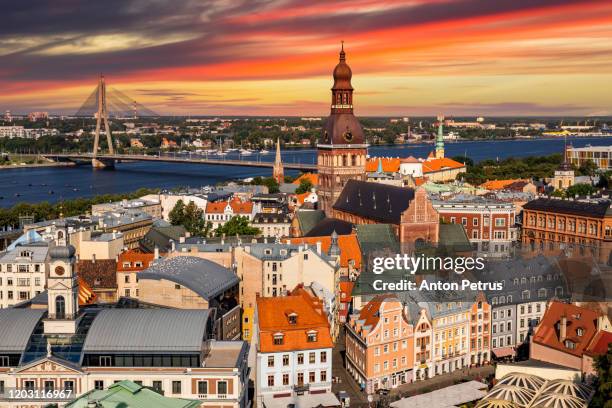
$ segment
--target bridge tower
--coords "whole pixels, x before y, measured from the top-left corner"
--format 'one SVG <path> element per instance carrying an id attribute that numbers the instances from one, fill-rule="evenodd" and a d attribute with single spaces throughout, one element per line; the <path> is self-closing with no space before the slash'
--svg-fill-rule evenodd
<path id="1" fill-rule="evenodd" d="M 99 148 L 100 132 L 102 121 L 104 122 L 105 132 L 108 146 L 109 154 L 114 154 L 114 150 L 109 123 L 108 114 L 106 88 L 105 79 L 103 75 L 100 75 L 97 90 L 97 102 L 96 123 L 96 127 L 93 150 L 92 167 L 94 168 L 105 168 L 114 167 L 114 161 L 105 160 L 101 160 L 97 158 Z"/>

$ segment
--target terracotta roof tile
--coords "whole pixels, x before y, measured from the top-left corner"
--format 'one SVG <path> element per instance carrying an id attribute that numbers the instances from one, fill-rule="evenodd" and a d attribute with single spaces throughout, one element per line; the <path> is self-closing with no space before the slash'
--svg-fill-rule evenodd
<path id="1" fill-rule="evenodd" d="M 396 299 L 396 296 L 391 294 L 386 294 L 382 295 L 377 295 L 364 306 L 361 310 L 359 316 L 359 320 L 363 320 L 362 327 L 369 326 L 373 328 L 378 324 L 379 318 L 379 310 L 382 304 L 388 299 Z"/>
<path id="2" fill-rule="evenodd" d="M 376 172 L 379 165 L 379 161 L 382 161 L 383 172 L 395 173 L 393 172 L 399 172 L 400 160 L 399 158 L 383 158 L 375 157 L 367 160 L 366 165 L 366 172 Z"/>
<path id="3" fill-rule="evenodd" d="M 301 181 L 301 180 L 305 179 L 310 181 L 314 186 L 318 185 L 318 174 L 314 173 L 305 173 L 296 178 L 293 182 L 293 184 L 299 185 Z"/>
<path id="4" fill-rule="evenodd" d="M 597 324 L 598 313 L 592 310 L 574 305 L 558 302 L 552 302 L 546 311 L 540 323 L 537 328 L 532 341 L 536 343 L 568 353 L 577 356 L 581 356 L 595 335 L 597 330 L 596 324 Z M 575 348 L 569 349 L 560 339 L 560 332 L 559 325 L 563 316 L 567 318 L 566 339 L 575 343 Z M 582 329 L 582 336 L 578 335 L 578 329 Z"/>
<path id="5" fill-rule="evenodd" d="M 520 181 L 522 181 L 519 179 L 508 179 L 504 180 L 491 180 L 484 183 L 479 186 L 481 187 L 488 190 L 500 190 Z"/>
<path id="6" fill-rule="evenodd" d="M 435 158 L 433 159 L 429 159 L 423 162 L 423 174 L 429 173 L 436 172 L 446 169 L 456 169 L 465 168 L 464 164 L 456 161 L 449 158 Z"/>
<path id="7" fill-rule="evenodd" d="M 235 198 L 228 201 L 208 202 L 206 208 L 206 213 L 216 213 L 223 214 L 229 202 L 230 207 L 231 207 L 234 214 L 251 214 L 253 210 L 253 203 L 249 201 L 243 202 L 239 199 Z"/>
<path id="8" fill-rule="evenodd" d="M 352 299 L 352 293 L 354 286 L 354 282 L 350 281 L 340 281 L 339 284 L 340 297 L 340 301 L 344 303 L 350 303 Z"/>
<path id="9" fill-rule="evenodd" d="M 327 348 L 333 347 L 328 319 L 324 312 L 320 303 L 304 292 L 297 291 L 294 295 L 281 297 L 257 298 L 257 306 L 259 333 L 259 351 L 264 353 L 273 352 Z M 308 335 L 309 331 L 316 331 L 316 341 L 308 342 Z M 274 336 L 282 334 L 282 344 L 274 344 Z M 296 314 L 296 322 L 292 325 L 288 319 L 291 314 Z"/>
<path id="10" fill-rule="evenodd" d="M 338 245 L 341 251 L 340 256 L 340 266 L 347 269 L 351 260 L 354 262 L 354 267 L 358 269 L 361 268 L 362 257 L 357 235 L 353 233 L 349 235 L 338 235 Z M 321 242 L 322 251 L 327 253 L 331 245 L 331 236 L 316 236 L 310 237 L 291 238 L 290 240 L 292 244 L 303 244 L 316 245 L 317 242 Z"/>
<path id="11" fill-rule="evenodd" d="M 94 290 L 101 289 L 117 288 L 116 271 L 117 266 L 115 260 L 98 260 L 94 261 L 84 260 L 77 261 L 76 267 L 78 276 L 84 280 L 87 284 L 90 287 Z"/>
<path id="12" fill-rule="evenodd" d="M 150 264 L 154 258 L 154 253 L 145 253 L 138 250 L 133 249 L 124 252 L 119 255 L 117 263 L 117 272 L 138 272 L 148 268 Z M 136 266 L 136 262 L 140 262 L 140 266 Z M 126 265 L 129 263 L 129 266 Z"/>
<path id="13" fill-rule="evenodd" d="M 585 355 L 586 354 L 593 356 L 604 354 L 608 352 L 609 345 L 612 344 L 612 333 L 604 330 L 600 330 L 595 336 L 585 351 Z"/>

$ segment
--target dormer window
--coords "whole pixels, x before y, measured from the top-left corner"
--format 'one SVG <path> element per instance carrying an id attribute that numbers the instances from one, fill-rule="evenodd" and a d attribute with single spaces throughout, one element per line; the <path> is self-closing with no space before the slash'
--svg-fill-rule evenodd
<path id="1" fill-rule="evenodd" d="M 565 343 L 565 347 L 569 349 L 575 349 L 577 344 L 570 340 L 566 340 Z"/>
<path id="2" fill-rule="evenodd" d="M 293 325 L 297 324 L 297 321 L 298 317 L 297 313 L 293 312 L 288 314 L 288 320 L 289 324 Z"/>
<path id="3" fill-rule="evenodd" d="M 581 329 L 580 327 L 576 329 L 576 332 L 577 336 L 582 337 L 584 335 L 584 331 L 582 327 Z"/>
<path id="4" fill-rule="evenodd" d="M 273 341 L 274 345 L 282 345 L 284 342 L 284 337 L 283 333 L 282 333 L 278 332 L 280 333 L 275 333 L 273 336 Z"/>
<path id="5" fill-rule="evenodd" d="M 317 340 L 317 332 L 313 330 L 314 331 L 309 331 L 307 334 L 307 341 L 310 342 L 316 342 Z"/>

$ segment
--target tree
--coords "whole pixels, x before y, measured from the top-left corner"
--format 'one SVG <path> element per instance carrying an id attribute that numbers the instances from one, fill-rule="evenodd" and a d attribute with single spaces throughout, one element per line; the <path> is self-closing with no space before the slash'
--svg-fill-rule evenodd
<path id="1" fill-rule="evenodd" d="M 301 194 L 306 192 L 310 192 L 313 187 L 313 186 L 312 182 L 308 179 L 304 178 L 300 180 L 300 184 L 297 188 L 295 192 L 298 194 Z"/>
<path id="2" fill-rule="evenodd" d="M 474 166 L 474 162 L 473 159 L 470 158 L 465 156 L 455 156 L 451 158 L 452 160 L 465 164 L 465 165 L 470 167 Z"/>
<path id="3" fill-rule="evenodd" d="M 225 236 L 246 235 L 258 235 L 261 231 L 257 228 L 249 226 L 249 221 L 247 217 L 239 216 L 234 216 L 228 221 L 224 224 L 215 230 L 215 235 L 219 237 L 225 235 Z"/>
<path id="4" fill-rule="evenodd" d="M 588 407 L 603 408 L 612 408 L 612 344 L 608 344 L 608 353 L 595 357 L 594 362 L 594 366 L 597 372 L 597 378 L 594 385 L 596 392 Z"/>
<path id="5" fill-rule="evenodd" d="M 578 175 L 589 176 L 594 176 L 598 169 L 597 165 L 591 160 L 587 160 L 577 169 Z"/>
<path id="6" fill-rule="evenodd" d="M 566 197 L 583 196 L 590 195 L 596 192 L 596 188 L 589 184 L 583 183 L 578 183 L 580 184 L 575 184 L 571 186 L 566 189 Z"/>
<path id="7" fill-rule="evenodd" d="M 189 232 L 193 235 L 204 236 L 208 236 L 212 229 L 212 223 L 204 221 L 204 211 L 198 207 L 192 200 L 186 206 L 182 200 L 178 200 L 174 207 L 169 214 L 170 221 L 172 225 L 181 225 Z"/>

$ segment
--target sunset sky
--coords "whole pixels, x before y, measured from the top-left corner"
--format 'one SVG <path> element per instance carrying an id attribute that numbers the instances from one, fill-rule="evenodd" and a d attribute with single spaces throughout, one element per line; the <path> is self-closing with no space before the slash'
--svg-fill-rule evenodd
<path id="1" fill-rule="evenodd" d="M 344 39 L 347 61 L 352 68 L 357 116 L 403 115 L 562 115 L 612 115 L 612 1 L 528 0 L 302 0 L 167 0 L 41 1 L 19 0 L 3 6 L 0 27 L 0 112 L 9 109 L 17 114 L 35 110 L 73 114 L 93 90 L 99 73 L 105 73 L 109 88 L 116 88 L 160 114 L 225 115 L 327 115 L 329 108 L 331 72 L 337 61 L 340 41 Z"/>

